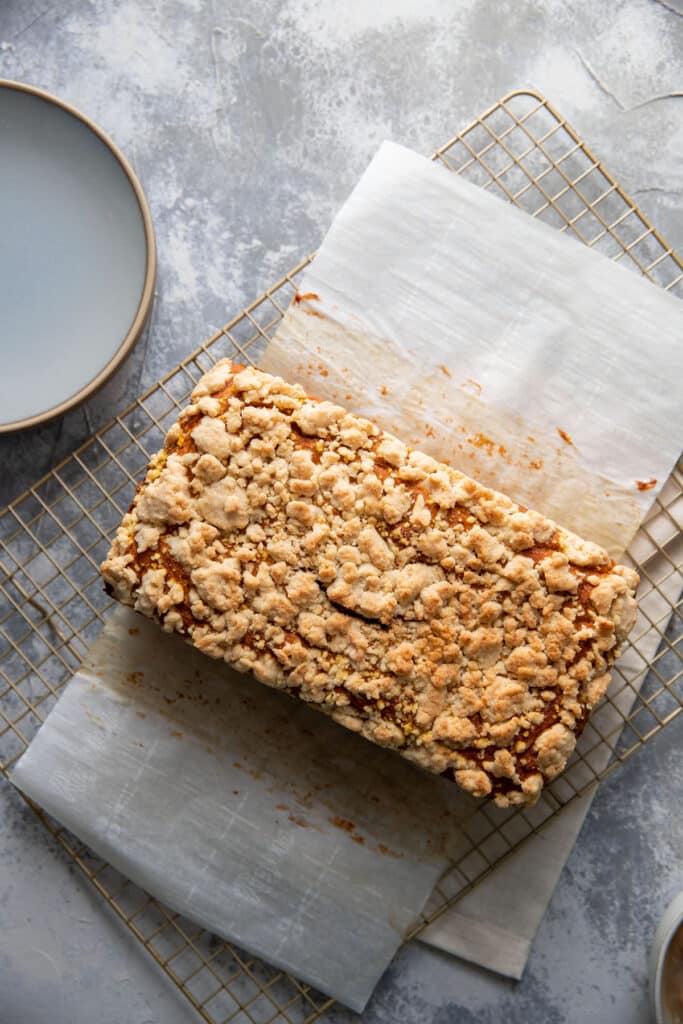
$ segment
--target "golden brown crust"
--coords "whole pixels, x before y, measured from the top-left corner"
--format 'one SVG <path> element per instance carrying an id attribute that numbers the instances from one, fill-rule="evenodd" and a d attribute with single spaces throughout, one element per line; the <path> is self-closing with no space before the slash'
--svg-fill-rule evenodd
<path id="1" fill-rule="evenodd" d="M 635 620 L 636 573 L 612 562 L 603 550 L 561 529 L 553 522 L 420 453 L 338 406 L 308 398 L 302 389 L 261 372 L 221 362 L 203 377 L 150 467 L 101 569 L 116 598 L 186 637 L 201 650 L 309 702 L 374 742 L 391 747 L 431 772 L 447 774 L 476 797 L 492 793 L 499 804 L 533 803 L 544 785 L 564 768 L 588 713 L 604 694 L 617 648 Z"/>

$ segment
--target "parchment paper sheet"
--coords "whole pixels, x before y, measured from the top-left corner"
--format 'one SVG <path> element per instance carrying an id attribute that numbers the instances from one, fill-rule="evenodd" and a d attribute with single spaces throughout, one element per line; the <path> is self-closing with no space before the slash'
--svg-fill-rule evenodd
<path id="1" fill-rule="evenodd" d="M 622 658 L 621 669 L 636 690 L 643 681 L 645 663 L 655 655 L 660 638 L 653 621 L 664 631 L 679 586 L 678 577 L 644 532 L 634 534 L 677 460 L 683 441 L 683 312 L 680 303 L 643 279 L 407 149 L 385 142 L 332 226 L 300 286 L 299 301 L 293 303 L 259 365 L 301 383 L 311 394 L 342 403 L 425 451 L 604 545 L 619 558 L 632 540 L 631 558 L 644 563 L 660 590 L 641 586 L 641 613 L 633 634 L 639 647 Z M 422 934 L 422 939 L 508 976 L 521 978 L 532 940 L 592 799 L 590 794 L 573 803 Z M 612 745 L 634 694 L 615 677 L 610 699 L 593 718 Z M 681 501 L 666 514 L 652 510 L 647 530 L 662 544 L 681 544 L 672 519 L 683 512 Z M 579 745 L 597 772 L 608 763 L 610 749 L 589 726 Z"/>
<path id="2" fill-rule="evenodd" d="M 408 149 L 385 142 L 337 217 L 299 287 L 303 299 L 292 304 L 260 364 L 264 369 L 301 382 L 314 396 L 336 400 L 438 458 L 607 547 L 614 556 L 623 553 L 678 457 L 683 436 L 683 305 L 651 283 Z"/>
<path id="3" fill-rule="evenodd" d="M 618 549 L 630 537 L 679 450 L 681 411 L 669 387 L 682 367 L 673 342 L 681 336 L 680 309 L 652 288 L 408 151 L 385 145 L 336 221 L 301 289 L 312 296 L 294 305 L 262 364 L 373 418 L 415 444 Z M 228 671 L 124 610 L 118 610 L 13 774 L 15 783 L 130 877 L 185 914 L 360 1010 L 445 864 L 461 848 L 458 824 L 473 806 L 452 784 L 428 777 L 283 696 Z M 588 806 L 586 799 L 573 805 L 428 929 L 425 940 L 514 978 L 521 975 L 533 935 Z M 651 573 L 666 576 L 665 562 L 642 534 L 637 538 Z M 642 654 L 654 654 L 658 636 L 643 617 L 638 627 Z M 597 714 L 604 735 L 618 727 L 621 715 L 607 703 Z M 662 515 L 650 524 L 660 543 L 670 542 L 671 521 Z M 666 601 L 653 591 L 643 609 L 660 621 Z M 637 685 L 644 665 L 635 653 L 624 667 Z M 590 755 L 597 769 L 610 754 L 604 743 Z M 612 699 L 623 712 L 632 696 L 624 690 Z M 641 494 L 634 481 L 657 478 L 657 485 Z M 596 742 L 589 727 L 580 744 L 585 750 Z M 607 489 L 613 504 L 598 500 Z"/>
<path id="4" fill-rule="evenodd" d="M 163 637 L 155 624 L 122 607 L 115 610 L 87 658 L 14 771 L 13 782 L 120 871 L 178 911 L 360 1011 L 451 857 L 465 850 L 456 821 L 475 805 L 449 781 L 424 775 L 399 758 L 351 734 L 312 709 L 210 660 L 177 637 Z"/>

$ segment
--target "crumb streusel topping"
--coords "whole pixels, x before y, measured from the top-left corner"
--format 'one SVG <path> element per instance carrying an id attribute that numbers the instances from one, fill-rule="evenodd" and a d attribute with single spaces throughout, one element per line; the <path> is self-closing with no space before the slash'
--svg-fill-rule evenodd
<path id="1" fill-rule="evenodd" d="M 200 650 L 318 707 L 344 726 L 398 752 L 430 772 L 446 774 L 475 796 L 492 794 L 500 806 L 535 802 L 545 782 L 563 770 L 589 713 L 605 692 L 618 645 L 635 622 L 637 573 L 613 562 L 602 549 L 416 450 L 339 406 L 309 398 L 301 388 L 259 371 L 221 361 L 202 378 L 154 459 L 118 532 L 101 572 L 116 598 L 189 639 Z"/>

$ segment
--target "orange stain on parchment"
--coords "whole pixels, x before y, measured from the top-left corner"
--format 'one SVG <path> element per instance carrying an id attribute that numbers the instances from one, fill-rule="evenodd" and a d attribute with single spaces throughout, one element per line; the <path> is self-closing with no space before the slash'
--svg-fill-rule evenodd
<path id="1" fill-rule="evenodd" d="M 302 311 L 307 315 L 323 319 L 325 315 L 319 311 L 312 308 L 307 304 L 313 301 L 320 301 L 320 296 L 313 292 L 305 293 L 299 293 L 297 292 L 293 299 L 293 305 L 298 305 L 302 303 L 306 303 L 306 305 L 302 306 Z"/>
<path id="2" fill-rule="evenodd" d="M 307 828 L 312 827 L 308 821 L 304 818 L 299 816 L 293 815 L 288 815 L 288 820 L 300 827 Z"/>
<path id="3" fill-rule="evenodd" d="M 402 858 L 403 854 L 399 852 L 393 850 L 384 844 L 380 842 L 377 846 L 378 852 L 386 856 L 397 858 Z"/>
<path id="4" fill-rule="evenodd" d="M 355 824 L 351 821 L 338 816 L 336 816 L 329 819 L 330 823 L 336 827 L 350 833 L 355 831 Z"/>

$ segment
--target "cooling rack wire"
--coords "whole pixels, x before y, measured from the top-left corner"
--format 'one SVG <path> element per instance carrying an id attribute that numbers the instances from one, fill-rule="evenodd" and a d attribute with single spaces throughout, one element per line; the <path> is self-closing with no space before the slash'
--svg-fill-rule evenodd
<path id="1" fill-rule="evenodd" d="M 221 357 L 256 363 L 294 295 L 309 256 L 63 462 L 0 514 L 0 769 L 7 778 L 98 633 L 111 604 L 101 586 L 97 566 L 106 553 L 111 534 L 131 501 L 134 485 L 200 375 Z M 579 794 L 584 793 L 675 718 L 683 708 L 683 668 L 680 600 L 683 559 L 683 464 L 679 463 L 640 531 L 631 553 L 641 575 L 640 618 L 627 650 L 615 671 L 608 697 L 592 717 L 568 770 L 545 790 L 536 808 L 501 811 L 488 801 L 476 803 L 465 826 L 469 849 L 450 867 L 410 934 L 415 935 L 487 874 L 491 868 Z M 619 262 L 623 263 L 672 293 L 683 297 L 683 263 L 559 113 L 538 93 L 517 90 L 498 102 L 434 154 L 434 160 Z M 45 826 L 208 1024 L 310 1024 L 323 1016 L 333 1001 L 171 911 L 114 870 L 41 810 L 31 805 Z"/>

